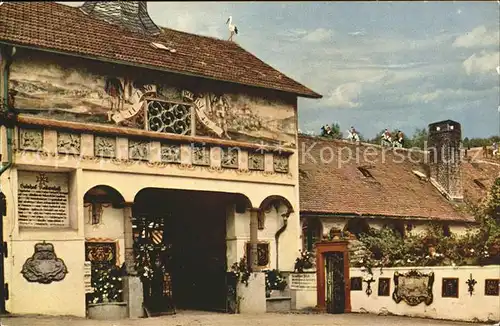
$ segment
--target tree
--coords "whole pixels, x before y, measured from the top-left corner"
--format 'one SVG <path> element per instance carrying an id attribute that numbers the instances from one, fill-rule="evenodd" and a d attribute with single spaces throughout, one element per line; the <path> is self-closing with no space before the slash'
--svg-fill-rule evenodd
<path id="1" fill-rule="evenodd" d="M 425 144 L 428 139 L 428 132 L 427 128 L 423 128 L 421 129 L 417 128 L 413 134 L 410 141 L 412 145 L 408 147 L 417 147 L 421 149 L 424 149 Z"/>

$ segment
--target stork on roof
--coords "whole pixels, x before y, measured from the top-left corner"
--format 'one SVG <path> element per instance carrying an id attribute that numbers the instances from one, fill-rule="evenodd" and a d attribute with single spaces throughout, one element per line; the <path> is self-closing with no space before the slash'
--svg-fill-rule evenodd
<path id="1" fill-rule="evenodd" d="M 238 30 L 237 26 L 232 23 L 232 16 L 229 16 L 228 21 L 227 19 L 226 23 L 230 32 L 230 36 L 228 40 L 228 41 L 232 41 L 233 36 L 238 34 Z"/>

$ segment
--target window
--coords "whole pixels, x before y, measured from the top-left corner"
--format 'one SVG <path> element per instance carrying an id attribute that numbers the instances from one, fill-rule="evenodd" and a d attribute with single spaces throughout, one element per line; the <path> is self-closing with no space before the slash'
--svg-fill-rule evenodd
<path id="1" fill-rule="evenodd" d="M 480 188 L 486 190 L 486 186 L 478 179 L 475 179 L 473 180 L 476 185 Z"/>
<path id="2" fill-rule="evenodd" d="M 322 236 L 322 225 L 321 221 L 317 218 L 306 218 L 303 224 L 302 232 L 303 242 L 303 250 L 313 251 L 315 247 L 315 243 L 321 240 Z"/>
<path id="3" fill-rule="evenodd" d="M 364 167 L 358 167 L 358 169 L 365 177 L 369 178 L 373 178 L 373 176 L 369 170 L 368 172 L 368 169 Z"/>
<path id="4" fill-rule="evenodd" d="M 450 237 L 451 235 L 451 233 L 449 225 L 445 224 L 442 226 L 443 234 L 446 237 Z"/>
<path id="5" fill-rule="evenodd" d="M 369 232 L 369 227 L 368 223 L 364 220 L 359 218 L 354 218 L 349 220 L 346 226 L 346 230 L 355 235 L 358 239 L 360 234 L 365 233 L 365 234 Z"/>

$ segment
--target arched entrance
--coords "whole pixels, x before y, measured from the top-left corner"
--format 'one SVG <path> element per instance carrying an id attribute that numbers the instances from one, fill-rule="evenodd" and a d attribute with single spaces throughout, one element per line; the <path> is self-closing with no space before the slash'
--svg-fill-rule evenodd
<path id="1" fill-rule="evenodd" d="M 125 237 L 125 221 L 123 211 L 125 202 L 123 196 L 115 189 L 106 185 L 99 185 L 91 188 L 84 194 L 84 224 L 86 268 L 90 269 L 90 284 L 86 286 L 86 303 L 88 312 L 94 305 L 111 302 L 125 307 L 126 298 L 123 296 L 124 284 L 122 276 L 124 275 Z"/>
<path id="2" fill-rule="evenodd" d="M 177 309 L 203 310 L 229 312 L 227 293 L 228 292 L 226 246 L 226 224 L 228 209 L 244 210 L 251 204 L 244 195 L 213 192 L 147 188 L 142 190 L 136 195 L 132 209 L 135 257 L 138 263 L 138 270 L 143 281 L 144 297 L 144 305 L 153 314 L 175 311 Z"/>

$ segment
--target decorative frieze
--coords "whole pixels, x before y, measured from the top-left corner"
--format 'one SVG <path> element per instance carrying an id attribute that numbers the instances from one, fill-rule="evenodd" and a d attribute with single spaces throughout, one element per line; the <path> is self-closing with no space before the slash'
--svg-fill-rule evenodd
<path id="1" fill-rule="evenodd" d="M 38 151 L 43 149 L 43 131 L 40 129 L 25 129 L 21 128 L 19 132 L 19 148 L 22 150 L 31 150 Z"/>
<path id="2" fill-rule="evenodd" d="M 210 165 L 210 151 L 208 147 L 202 146 L 192 146 L 192 164 L 197 165 Z"/>
<path id="3" fill-rule="evenodd" d="M 265 165 L 264 155 L 263 153 L 253 152 L 248 152 L 248 169 L 251 170 L 260 171 L 264 171 Z"/>
<path id="4" fill-rule="evenodd" d="M 222 148 L 222 151 L 221 166 L 227 168 L 238 168 L 239 166 L 239 149 L 230 147 L 231 148 Z"/>
<path id="5" fill-rule="evenodd" d="M 129 140 L 128 145 L 129 155 L 129 159 L 137 160 L 141 160 L 145 161 L 149 160 L 149 142 L 145 141 Z"/>
<path id="6" fill-rule="evenodd" d="M 81 138 L 79 134 L 59 132 L 57 137 L 57 152 L 64 154 L 72 154 L 76 155 L 80 154 L 81 148 Z"/>
<path id="7" fill-rule="evenodd" d="M 108 137 L 96 136 L 94 139 L 94 155 L 97 156 L 102 157 L 115 158 L 116 156 L 116 138 L 114 137 Z"/>
<path id="8" fill-rule="evenodd" d="M 281 173 L 288 173 L 289 169 L 289 163 L 288 156 L 280 155 L 275 155 L 277 154 L 273 155 L 273 166 L 274 172 Z"/>
<path id="9" fill-rule="evenodd" d="M 181 161 L 181 147 L 180 145 L 168 144 L 161 144 L 161 161 L 167 163 L 180 163 Z"/>

